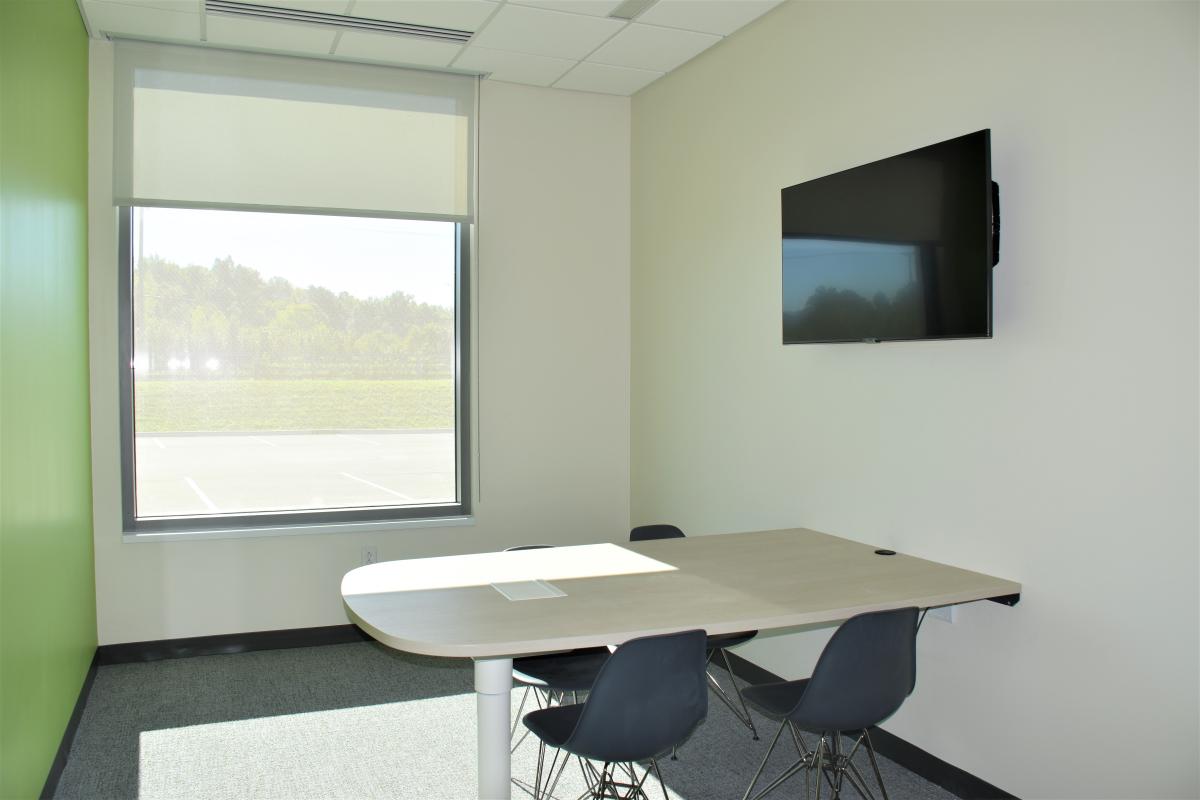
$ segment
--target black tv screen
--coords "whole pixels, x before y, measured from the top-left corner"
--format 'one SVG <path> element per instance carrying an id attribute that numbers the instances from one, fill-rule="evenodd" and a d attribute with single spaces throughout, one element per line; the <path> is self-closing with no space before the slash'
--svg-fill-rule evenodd
<path id="1" fill-rule="evenodd" d="M 993 242 L 993 186 L 990 173 L 990 130 L 985 130 L 785 188 L 782 193 L 783 344 L 991 337 L 992 271 L 998 242 Z"/>

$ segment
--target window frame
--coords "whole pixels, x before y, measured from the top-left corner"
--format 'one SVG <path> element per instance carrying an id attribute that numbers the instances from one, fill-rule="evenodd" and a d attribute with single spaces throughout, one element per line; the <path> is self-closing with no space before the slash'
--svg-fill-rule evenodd
<path id="1" fill-rule="evenodd" d="M 138 518 L 136 514 L 136 458 L 134 417 L 133 218 L 134 205 L 117 206 L 118 242 L 118 345 L 120 466 L 122 525 L 124 535 L 240 533 L 249 535 L 257 531 L 278 532 L 287 528 L 308 528 L 340 525 L 355 529 L 364 524 L 415 523 L 425 521 L 435 525 L 471 517 L 472 511 L 470 401 L 471 314 L 470 293 L 472 223 L 459 218 L 445 219 L 456 224 L 454 349 L 455 447 L 457 498 L 456 502 L 368 507 Z M 431 219 L 427 216 L 359 213 L 340 216 L 376 216 L 392 219 Z M 259 208 L 254 211 L 301 214 L 312 213 L 293 209 Z M 217 210 L 250 211 L 246 208 L 205 206 Z M 338 216 L 323 210 L 319 216 Z"/>

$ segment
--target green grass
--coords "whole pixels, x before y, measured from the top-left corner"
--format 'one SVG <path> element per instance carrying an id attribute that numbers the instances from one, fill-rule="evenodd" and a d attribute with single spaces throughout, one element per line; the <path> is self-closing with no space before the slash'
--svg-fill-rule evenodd
<path id="1" fill-rule="evenodd" d="M 138 381 L 135 386 L 136 429 L 140 433 L 223 431 L 264 431 L 452 428 L 454 424 L 454 385 L 450 379 L 426 380 L 212 380 Z"/>

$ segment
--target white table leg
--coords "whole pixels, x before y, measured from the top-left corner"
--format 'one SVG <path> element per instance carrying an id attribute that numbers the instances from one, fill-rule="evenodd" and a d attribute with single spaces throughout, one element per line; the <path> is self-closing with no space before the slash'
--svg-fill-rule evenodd
<path id="1" fill-rule="evenodd" d="M 509 800 L 511 795 L 510 717 L 511 713 L 512 658 L 476 659 L 474 665 L 474 680 L 477 697 L 477 746 L 479 799 L 484 800 Z"/>

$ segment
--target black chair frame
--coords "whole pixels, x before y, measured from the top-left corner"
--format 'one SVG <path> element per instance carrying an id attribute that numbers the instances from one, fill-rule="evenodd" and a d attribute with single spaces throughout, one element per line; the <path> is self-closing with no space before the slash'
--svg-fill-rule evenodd
<path id="1" fill-rule="evenodd" d="M 813 774 L 820 774 L 832 792 L 832 800 L 840 799 L 844 781 L 848 779 L 851 785 L 864 800 L 875 800 L 875 796 L 868 787 L 866 780 L 852 760 L 861 745 L 865 744 L 874 775 L 883 800 L 890 800 L 878 765 L 877 756 L 867 729 L 861 729 L 848 753 L 841 746 L 842 732 L 836 731 L 821 734 L 816 749 L 811 751 L 805 744 L 794 723 L 784 718 L 742 800 L 759 800 L 802 771 L 805 775 L 805 798 L 812 796 Z M 785 727 L 789 730 L 800 758 L 751 798 L 751 794 L 761 775 Z M 816 799 L 820 800 L 822 781 L 817 778 Z"/>
<path id="2" fill-rule="evenodd" d="M 524 717 L 525 724 L 539 739 L 537 768 L 531 794 L 535 800 L 551 798 L 570 759 L 578 760 L 589 788 L 583 796 L 596 800 L 650 800 L 645 787 L 652 772 L 656 776 L 665 799 L 668 795 L 656 758 L 692 734 L 707 715 L 707 694 L 704 677 L 705 668 L 704 631 L 696 630 L 632 639 L 619 647 L 598 673 L 592 690 L 584 703 L 534 711 Z M 547 764 L 547 747 L 555 749 Z"/>
<path id="3" fill-rule="evenodd" d="M 861 614 L 844 622 L 826 645 L 809 679 L 766 684 L 745 689 L 746 698 L 769 714 L 783 719 L 742 800 L 759 800 L 803 770 L 807 798 L 815 775 L 816 797 L 820 800 L 823 785 L 828 785 L 834 800 L 838 800 L 846 782 L 865 800 L 876 800 L 852 758 L 864 744 L 882 799 L 889 800 L 868 729 L 895 713 L 915 686 L 916 660 L 917 609 L 911 607 Z M 789 731 L 800 758 L 755 794 L 754 790 L 786 727 Z M 811 731 L 819 736 L 816 748 L 810 751 L 801 737 L 800 730 Z M 844 733 L 854 733 L 852 748 L 845 752 L 841 740 Z"/>

